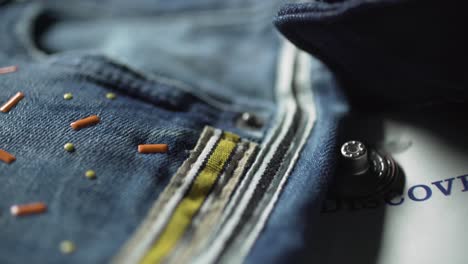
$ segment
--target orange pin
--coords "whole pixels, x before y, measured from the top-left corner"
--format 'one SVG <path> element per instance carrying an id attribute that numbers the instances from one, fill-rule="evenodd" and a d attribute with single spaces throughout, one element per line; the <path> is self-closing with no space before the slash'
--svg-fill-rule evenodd
<path id="1" fill-rule="evenodd" d="M 166 144 L 141 144 L 143 145 L 138 145 L 138 152 L 141 153 L 164 153 L 168 151 L 168 145 Z"/>
<path id="2" fill-rule="evenodd" d="M 78 130 L 86 127 L 94 125 L 100 122 L 100 118 L 96 115 L 91 115 L 91 116 L 81 119 L 71 123 L 70 125 L 74 130 Z"/>
<path id="3" fill-rule="evenodd" d="M 37 202 L 33 203 L 20 205 L 15 205 L 11 206 L 10 211 L 12 215 L 17 216 L 23 216 L 27 215 L 43 213 L 47 210 L 47 206 L 45 203 L 41 202 Z"/>
<path id="4" fill-rule="evenodd" d="M 11 154 L 5 151 L 0 149 L 0 160 L 8 164 L 9 164 L 16 160 L 15 156 L 14 156 Z"/>
<path id="5" fill-rule="evenodd" d="M 0 111 L 6 113 L 10 111 L 14 106 L 18 104 L 18 102 L 24 98 L 24 94 L 21 92 L 17 92 L 14 96 L 10 98 L 7 102 L 0 107 Z"/>
<path id="6" fill-rule="evenodd" d="M 18 69 L 18 67 L 16 66 L 9 66 L 5 67 L 0 67 L 0 74 L 4 74 L 16 72 Z"/>

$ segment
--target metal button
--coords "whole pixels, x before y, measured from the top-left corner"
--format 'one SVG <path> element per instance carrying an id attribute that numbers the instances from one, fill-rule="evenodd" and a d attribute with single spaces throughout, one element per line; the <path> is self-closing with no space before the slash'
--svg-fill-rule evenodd
<path id="1" fill-rule="evenodd" d="M 400 182 L 404 179 L 398 168 L 397 164 L 389 155 L 383 154 L 375 149 L 368 149 L 361 141 L 352 140 L 343 144 L 341 148 L 341 159 L 337 177 L 335 179 L 332 192 L 337 196 L 351 198 L 366 198 L 382 195 L 401 186 Z"/>
<path id="2" fill-rule="evenodd" d="M 343 144 L 341 148 L 341 153 L 345 161 L 345 165 L 351 174 L 361 174 L 366 172 L 369 168 L 368 154 L 367 149 L 364 144 L 358 141 L 349 141 Z"/>

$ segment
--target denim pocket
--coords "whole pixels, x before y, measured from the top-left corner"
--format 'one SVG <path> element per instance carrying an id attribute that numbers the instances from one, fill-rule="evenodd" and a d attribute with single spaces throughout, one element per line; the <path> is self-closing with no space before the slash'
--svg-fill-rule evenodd
<path id="1" fill-rule="evenodd" d="M 16 155 L 16 161 L 10 164 L 0 163 L 0 227 L 0 262 L 27 262 L 34 258 L 36 262 L 59 263 L 102 263 L 107 261 L 129 237 L 139 225 L 178 169 L 191 154 L 205 127 L 212 126 L 219 130 L 234 132 L 242 137 L 256 141 L 262 141 L 275 110 L 270 99 L 251 97 L 246 100 L 234 92 L 222 100 L 213 97 L 203 89 L 193 88 L 180 81 L 175 70 L 175 79 L 140 72 L 109 57 L 87 52 L 59 52 L 52 55 L 41 54 L 30 38 L 34 28 L 32 22 L 41 12 L 31 9 L 20 24 L 13 23 L 16 14 L 22 14 L 21 8 L 14 8 L 16 12 L 7 11 L 8 19 L 16 32 L 6 43 L 6 50 L 0 50 L 0 64 L 18 64 L 18 72 L 0 76 L 0 102 L 4 102 L 19 90 L 26 96 L 8 113 L 0 113 L 0 148 Z M 47 213 L 26 219 L 17 219 L 4 213 L 11 205 L 33 202 L 44 201 L 48 207 Z M 244 112 L 253 112 L 265 121 L 255 134 L 237 126 L 238 117 Z M 229 80 L 235 81 L 240 72 L 251 74 L 242 80 L 246 89 L 256 92 L 250 86 L 257 83 L 264 84 L 263 80 L 252 80 L 248 77 L 259 75 L 254 71 L 241 67 L 234 70 Z M 138 144 L 168 144 L 168 151 L 164 153 L 144 154 L 138 152 Z M 70 123 L 92 115 L 98 116 L 101 122 L 77 131 L 70 128 Z M 73 240 L 78 248 L 73 255 L 64 256 L 56 249 L 61 240 Z M 199 48 L 214 58 L 221 52 L 225 53 L 225 44 L 236 38 L 231 32 L 224 34 L 224 42 L 215 44 L 216 54 L 209 49 Z M 244 48 L 254 40 L 249 38 L 242 46 L 231 44 L 241 56 L 232 55 L 232 60 L 241 61 L 250 54 Z M 265 56 L 259 57 L 263 63 L 273 68 L 274 46 Z M 194 35 L 206 33 L 209 44 L 215 38 L 207 32 L 195 31 Z M 92 180 L 85 177 L 88 170 L 94 170 L 96 178 Z M 242 65 L 231 61 L 221 66 L 227 68 Z M 0 23 L 0 31 L 13 28 Z M 252 63 L 251 68 L 264 68 Z M 272 77 L 267 74 L 258 74 L 266 78 Z M 153 60 L 159 59 L 156 53 Z"/>
<path id="2" fill-rule="evenodd" d="M 189 155 L 205 126 L 210 125 L 227 130 L 247 134 L 236 127 L 235 122 L 239 112 L 198 97 L 181 87 L 177 87 L 168 79 L 151 79 L 103 56 L 68 54 L 53 56 L 38 63 L 20 63 L 17 72 L 1 75 L 0 102 L 5 102 L 19 90 L 26 96 L 7 113 L 0 113 L 0 148 L 16 156 L 16 161 L 10 164 L 0 162 L 0 210 L 5 211 L 13 204 L 43 201 L 48 205 L 48 213 L 24 221 L 2 214 L 0 221 L 2 228 L 0 247 L 1 260 L 25 262 L 31 258 L 31 254 L 42 262 L 64 263 L 63 257 L 55 251 L 60 240 L 69 239 L 75 241 L 80 249 L 69 262 L 105 262 L 125 241 L 142 220 L 171 177 Z M 138 144 L 167 144 L 169 149 L 167 153 L 144 154 L 138 152 Z M 77 131 L 70 127 L 70 123 L 92 115 L 98 115 L 101 122 Z M 87 170 L 94 170 L 97 179 L 89 180 L 84 176 Z M 70 152 L 63 148 L 66 143 L 72 143 L 75 149 Z M 33 248 L 30 254 L 10 254 Z M 34 242 L 41 236 L 41 250 Z"/>
<path id="3" fill-rule="evenodd" d="M 187 111 L 198 100 L 188 91 L 184 91 L 183 88 L 171 86 L 170 82 L 176 82 L 167 79 L 159 81 L 145 77 L 143 73 L 139 73 L 102 55 L 80 55 L 73 54 L 69 55 L 54 57 L 51 61 L 53 65 L 69 67 L 69 69 L 75 71 L 78 77 L 88 79 L 93 82 L 118 91 L 126 93 L 137 98 L 151 103 L 165 109 L 178 112 L 183 111 Z"/>

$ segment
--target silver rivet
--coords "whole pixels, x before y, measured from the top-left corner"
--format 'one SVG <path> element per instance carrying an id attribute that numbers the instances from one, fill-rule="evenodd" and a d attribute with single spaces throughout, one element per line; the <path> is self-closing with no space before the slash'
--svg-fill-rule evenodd
<path id="1" fill-rule="evenodd" d="M 339 171 L 339 175 L 336 177 L 333 189 L 334 194 L 342 197 L 351 198 L 361 198 L 380 197 L 391 191 L 396 191 L 400 193 L 403 189 L 404 185 L 404 179 L 395 162 L 388 154 L 382 153 L 373 148 L 368 148 L 361 142 L 352 140 L 347 142 L 342 145 L 340 151 L 341 157 Z"/>
<path id="2" fill-rule="evenodd" d="M 347 170 L 349 170 L 350 174 L 360 174 L 365 172 L 369 168 L 369 164 L 366 146 L 362 143 L 358 141 L 349 141 L 343 144 L 341 148 L 341 154 L 344 159 Z"/>
<path id="3" fill-rule="evenodd" d="M 258 117 L 254 114 L 248 112 L 244 112 L 240 117 L 237 123 L 242 127 L 246 128 L 257 129 L 262 127 L 263 125 L 263 121 Z"/>

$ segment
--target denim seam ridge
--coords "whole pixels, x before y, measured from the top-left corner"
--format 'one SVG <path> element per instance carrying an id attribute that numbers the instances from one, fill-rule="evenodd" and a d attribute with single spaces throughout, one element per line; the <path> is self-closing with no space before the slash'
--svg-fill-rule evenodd
<path id="1" fill-rule="evenodd" d="M 277 123 L 275 129 L 271 130 L 252 166 L 238 188 L 235 192 L 224 213 L 222 221 L 223 226 L 217 230 L 217 234 L 209 248 L 202 253 L 196 260 L 197 263 L 207 263 L 215 262 L 221 255 L 227 242 L 233 234 L 233 230 L 241 219 L 241 216 L 248 205 L 251 197 L 265 170 L 267 165 L 274 155 L 279 144 L 287 133 L 288 128 L 292 121 L 291 111 L 295 112 L 295 107 L 294 102 L 290 100 L 290 87 L 292 83 L 294 60 L 296 52 L 292 44 L 285 40 L 282 45 L 282 47 L 277 65 L 277 69 L 276 94 L 279 106 L 279 110 L 276 117 Z"/>
<path id="2" fill-rule="evenodd" d="M 308 139 L 311 133 L 317 118 L 315 106 L 313 102 L 313 97 L 311 85 L 311 78 L 310 59 L 306 53 L 300 52 L 298 55 L 298 68 L 296 71 L 295 86 L 297 90 L 296 95 L 298 99 L 299 108 L 302 108 L 305 115 L 302 115 L 302 119 L 294 140 L 293 146 L 283 161 L 282 165 L 284 172 L 281 176 L 274 179 L 275 182 L 270 185 L 267 191 L 269 195 L 264 198 L 258 207 L 260 208 L 259 213 L 253 215 L 258 215 L 258 219 L 254 218 L 249 220 L 248 225 L 252 226 L 245 236 L 241 235 L 237 237 L 237 243 L 241 249 L 240 251 L 244 259 L 266 225 L 269 217 L 273 211 L 281 193 L 287 183 L 288 179 L 291 174 Z"/>

